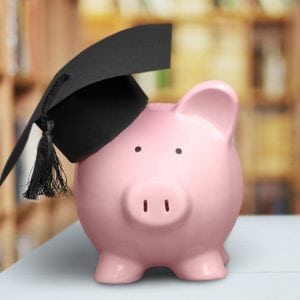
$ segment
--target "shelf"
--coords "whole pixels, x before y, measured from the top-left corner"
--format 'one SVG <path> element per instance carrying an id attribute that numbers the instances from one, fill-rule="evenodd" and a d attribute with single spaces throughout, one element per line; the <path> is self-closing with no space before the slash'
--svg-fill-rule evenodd
<path id="1" fill-rule="evenodd" d="M 186 22 L 191 23 L 210 23 L 214 22 L 218 20 L 229 20 L 253 22 L 262 23 L 288 23 L 290 16 L 285 14 L 281 15 L 269 15 L 262 12 L 250 12 L 244 13 L 232 11 L 226 11 L 216 8 L 209 12 L 197 15 L 189 16 L 185 16 L 175 15 L 166 17 L 160 16 L 155 15 L 147 13 L 142 13 L 135 15 L 123 15 L 118 12 L 100 15 L 82 15 L 83 19 L 89 23 L 107 23 L 120 22 L 120 20 L 124 20 L 126 22 L 135 24 L 150 23 L 182 23 Z"/>
<path id="2" fill-rule="evenodd" d="M 28 76 L 16 75 L 14 78 L 14 84 L 16 88 L 24 89 L 31 88 L 34 86 L 37 81 L 33 76 Z"/>
<path id="3" fill-rule="evenodd" d="M 213 22 L 212 18 L 220 17 L 222 14 L 216 14 L 215 12 L 202 15 L 194 16 L 170 16 L 166 17 L 149 14 L 127 15 L 122 15 L 117 12 L 114 14 L 103 15 L 95 16 L 97 15 L 90 16 L 82 15 L 84 21 L 91 24 L 104 23 L 116 23 L 122 21 L 126 23 L 134 24 L 159 23 L 167 23 L 188 22 L 192 23 L 199 22 Z"/>
<path id="4" fill-rule="evenodd" d="M 255 14 L 252 19 L 254 23 L 265 24 L 263 23 L 270 24 L 286 24 L 290 22 L 290 17 L 288 14 L 278 15 L 269 15 L 259 12 Z"/>
<path id="5" fill-rule="evenodd" d="M 284 182 L 291 183 L 293 179 L 293 176 L 291 175 L 271 175 L 256 175 L 255 177 L 254 175 L 251 181 L 253 182 L 251 183 L 264 182 Z"/>
<path id="6" fill-rule="evenodd" d="M 256 106 L 269 107 L 269 106 L 274 107 L 282 107 L 291 106 L 294 104 L 293 97 L 291 92 L 287 91 L 281 95 L 275 96 L 268 95 L 267 93 L 260 89 L 255 88 L 257 89 L 253 89 L 254 101 L 254 102 Z"/>
<path id="7" fill-rule="evenodd" d="M 129 23 L 136 24 L 158 23 L 207 23 L 211 24 L 217 20 L 215 19 L 226 18 L 225 15 L 218 14 L 214 13 L 208 13 L 208 14 L 188 17 L 186 16 L 177 16 L 163 17 L 152 15 L 146 14 L 148 15 L 127 16 L 123 16 L 123 19 Z"/>
<path id="8" fill-rule="evenodd" d="M 23 200 L 22 202 L 17 204 L 17 213 L 18 219 L 22 219 L 31 214 L 36 208 L 38 204 L 38 202 L 36 201 Z"/>
<path id="9" fill-rule="evenodd" d="M 6 77 L 11 79 L 15 88 L 23 90 L 24 89 L 29 89 L 37 85 L 41 86 L 45 86 L 46 84 L 46 83 L 32 76 L 28 76 L 18 75 L 12 76 L 2 72 L 2 74 L 0 71 L 0 83 Z"/>

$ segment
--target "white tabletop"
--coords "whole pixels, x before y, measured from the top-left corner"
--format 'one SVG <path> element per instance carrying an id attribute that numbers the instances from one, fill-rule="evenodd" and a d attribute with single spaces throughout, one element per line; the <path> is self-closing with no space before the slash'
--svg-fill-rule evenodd
<path id="1" fill-rule="evenodd" d="M 159 268 L 148 270 L 140 281 L 125 285 L 108 285 L 96 283 L 93 279 L 93 274 L 97 261 L 97 252 L 84 234 L 79 222 L 75 223 L 65 230 L 0 274 L 0 298 L 4 300 L 23 299 L 39 300 L 44 299 L 58 300 L 95 299 L 163 299 L 199 299 L 241 299 L 245 300 L 250 299 L 279 300 L 300 299 L 300 216 L 281 216 L 259 217 L 252 217 L 240 217 L 231 234 L 226 244 L 230 257 L 228 267 L 229 273 L 226 279 L 207 282 L 189 282 L 178 279 L 167 269 Z"/>

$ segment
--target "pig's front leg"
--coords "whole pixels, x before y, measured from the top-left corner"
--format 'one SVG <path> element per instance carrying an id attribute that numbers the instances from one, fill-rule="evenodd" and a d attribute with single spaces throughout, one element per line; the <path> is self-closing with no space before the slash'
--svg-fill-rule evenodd
<path id="1" fill-rule="evenodd" d="M 229 261 L 229 256 L 224 246 L 222 246 L 221 249 L 221 256 L 223 260 L 224 265 L 226 265 Z"/>
<path id="2" fill-rule="evenodd" d="M 116 284 L 133 282 L 141 278 L 144 272 L 144 268 L 142 264 L 138 262 L 128 258 L 116 255 L 109 253 L 102 253 L 98 261 L 97 267 L 94 276 L 96 281 L 102 283 L 107 283 Z"/>
<path id="3" fill-rule="evenodd" d="M 224 266 L 227 259 L 227 254 L 225 258 L 225 252 L 221 254 L 220 251 L 208 251 L 208 252 L 197 255 L 196 256 L 187 258 L 178 263 L 175 267 L 172 268 L 173 270 L 179 278 L 187 280 L 205 280 L 220 279 L 226 277 L 227 271 Z"/>

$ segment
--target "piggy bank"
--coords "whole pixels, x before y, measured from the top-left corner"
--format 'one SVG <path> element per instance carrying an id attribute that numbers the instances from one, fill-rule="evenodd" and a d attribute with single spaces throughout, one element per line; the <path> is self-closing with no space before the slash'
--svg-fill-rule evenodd
<path id="1" fill-rule="evenodd" d="M 132 123 L 112 141 L 100 150 L 77 164 L 75 175 L 75 196 L 78 215 L 85 232 L 101 255 L 95 272 L 95 281 L 105 283 L 126 283 L 138 280 L 147 268 L 155 266 L 167 266 L 180 278 L 187 280 L 208 280 L 224 278 L 227 273 L 225 266 L 228 261 L 228 256 L 224 247 L 224 243 L 238 216 L 242 200 L 243 188 L 240 162 L 234 143 L 234 135 L 238 112 L 238 101 L 234 90 L 225 83 L 218 81 L 208 81 L 193 87 L 177 104 L 165 103 L 150 103 L 134 122 Z"/>

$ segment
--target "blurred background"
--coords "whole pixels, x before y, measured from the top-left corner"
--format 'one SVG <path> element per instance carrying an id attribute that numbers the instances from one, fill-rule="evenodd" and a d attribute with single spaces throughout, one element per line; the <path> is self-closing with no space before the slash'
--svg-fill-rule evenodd
<path id="1" fill-rule="evenodd" d="M 194 85 L 204 80 L 213 79 L 224 80 L 233 86 L 239 95 L 241 110 L 236 141 L 242 162 L 245 182 L 245 194 L 241 214 L 300 214 L 300 85 L 300 2 L 293 0 L 117 0 L 0 0 L 0 169 L 2 169 L 12 149 L 51 78 L 69 59 L 91 44 L 119 30 L 136 25 L 148 23 L 173 23 L 172 69 L 138 74 L 137 79 L 152 101 L 175 102 Z M 22 194 L 35 158 L 36 145 L 40 135 L 40 130 L 34 127 L 28 144 L 17 166 L 0 189 L 0 270 L 5 268 L 77 219 L 72 198 L 54 199 L 42 199 L 38 201 L 23 200 Z M 72 187 L 73 166 L 62 157 L 63 164 Z"/>

